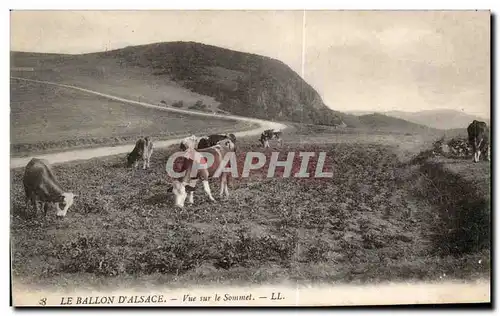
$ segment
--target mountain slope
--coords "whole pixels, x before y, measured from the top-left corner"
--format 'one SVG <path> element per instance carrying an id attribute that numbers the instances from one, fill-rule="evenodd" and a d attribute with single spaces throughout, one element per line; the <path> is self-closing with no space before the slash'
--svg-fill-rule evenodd
<path id="1" fill-rule="evenodd" d="M 339 118 L 328 108 L 323 103 L 319 94 L 296 73 L 281 61 L 262 56 L 234 51 L 204 44 L 189 42 L 172 42 L 130 47 L 106 53 L 105 56 L 117 57 L 128 65 L 150 68 L 156 76 L 166 76 L 199 93 L 211 96 L 221 103 L 220 108 L 235 114 L 253 117 L 319 124 L 331 124 L 340 123 Z"/>
<path id="2" fill-rule="evenodd" d="M 419 124 L 414 123 L 401 119 L 377 113 L 373 113 L 375 114 L 370 114 L 358 116 L 359 121 L 362 126 L 374 129 L 385 128 L 389 128 L 395 131 L 420 132 L 427 132 L 436 130 L 430 127 Z"/>
<path id="3" fill-rule="evenodd" d="M 406 120 L 415 123 L 424 125 L 435 128 L 448 130 L 447 129 L 465 128 L 474 120 L 486 121 L 489 125 L 489 120 L 462 112 L 448 109 L 437 109 L 435 110 L 428 110 L 416 112 L 390 111 L 382 113 L 386 115 Z"/>
<path id="4" fill-rule="evenodd" d="M 105 64 L 111 60 L 119 68 L 140 68 L 150 75 L 170 80 L 200 94 L 211 96 L 220 103 L 219 108 L 234 114 L 259 118 L 329 125 L 342 123 L 338 114 L 326 106 L 317 92 L 289 67 L 280 61 L 266 57 L 193 42 L 169 42 L 127 47 L 111 51 L 78 55 L 56 55 L 52 56 L 29 53 L 14 53 L 12 59 L 15 66 L 31 66 L 19 63 L 22 59 L 37 60 L 35 66 L 46 68 L 64 68 L 70 64 L 85 67 L 94 64 Z"/>
<path id="5" fill-rule="evenodd" d="M 177 93 L 178 97 L 184 99 L 183 107 L 194 107 L 196 100 L 211 110 L 215 108 L 238 115 L 274 120 L 326 125 L 338 125 L 344 123 L 350 127 L 382 128 L 414 131 L 423 129 L 400 121 L 388 120 L 385 116 L 366 117 L 362 119 L 358 116 L 332 110 L 324 104 L 319 94 L 292 69 L 280 61 L 266 57 L 193 42 L 169 42 L 127 47 L 110 51 L 75 55 L 64 55 L 16 52 L 11 52 L 11 67 L 36 67 L 35 76 L 48 76 L 51 80 L 70 81 L 76 85 L 91 85 L 90 89 L 113 89 L 113 93 L 120 95 L 126 90 L 152 102 L 161 102 L 169 106 L 175 98 L 172 86 L 190 90 L 198 95 L 187 97 L 186 93 Z M 202 95 L 209 99 L 200 100 Z"/>

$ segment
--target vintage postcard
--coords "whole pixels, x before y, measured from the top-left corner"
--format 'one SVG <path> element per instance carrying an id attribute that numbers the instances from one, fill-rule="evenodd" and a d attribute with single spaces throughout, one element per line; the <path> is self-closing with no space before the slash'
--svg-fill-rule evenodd
<path id="1" fill-rule="evenodd" d="M 491 11 L 334 11 L 330 10 L 232 11 L 36 11 L 14 10 L 10 14 L 10 219 L 12 304 L 17 307 L 90 306 L 348 306 L 463 303 L 490 303 L 491 254 L 490 63 Z"/>

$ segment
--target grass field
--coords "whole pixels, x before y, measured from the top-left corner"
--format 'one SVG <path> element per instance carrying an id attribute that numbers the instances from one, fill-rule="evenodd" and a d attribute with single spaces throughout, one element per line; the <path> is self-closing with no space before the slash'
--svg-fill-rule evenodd
<path id="1" fill-rule="evenodd" d="M 147 135 L 157 138 L 165 138 L 202 133 L 227 132 L 254 128 L 254 124 L 227 120 L 193 116 L 158 110 L 120 102 L 66 88 L 11 79 L 11 151 L 15 156 L 72 148 L 92 147 L 94 146 L 135 142 L 136 138 L 141 135 Z"/>
<path id="2" fill-rule="evenodd" d="M 133 172 L 122 167 L 120 156 L 54 166 L 63 187 L 81 195 L 64 220 L 56 219 L 53 211 L 46 219 L 25 213 L 21 170 L 12 170 L 11 208 L 12 268 L 14 281 L 41 286 L 71 287 L 140 286 L 167 284 L 173 287 L 189 284 L 241 284 L 299 282 L 325 282 L 348 283 L 396 281 L 490 278 L 489 226 L 490 208 L 488 190 L 490 176 L 489 163 L 483 162 L 430 160 L 412 166 L 401 162 L 425 143 L 421 136 L 343 133 L 302 127 L 285 134 L 285 146 L 280 149 L 282 160 L 288 151 L 327 151 L 327 165 L 334 175 L 331 179 L 266 178 L 262 172 L 252 172 L 250 178 L 234 179 L 230 184 L 230 199 L 209 203 L 199 184 L 195 196 L 195 204 L 182 212 L 173 207 L 172 196 L 166 193 L 169 181 L 164 168 L 165 161 L 174 149 L 157 150 L 153 156 L 150 170 Z M 240 140 L 239 152 L 264 150 L 257 147 L 255 140 Z M 474 168 L 473 178 L 480 181 L 461 176 L 464 170 Z M 212 191 L 218 193 L 218 183 L 212 180 Z"/>

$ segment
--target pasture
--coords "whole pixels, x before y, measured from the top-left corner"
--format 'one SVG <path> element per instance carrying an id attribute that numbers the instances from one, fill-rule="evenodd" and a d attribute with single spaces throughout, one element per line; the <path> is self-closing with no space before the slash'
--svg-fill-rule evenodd
<path id="1" fill-rule="evenodd" d="M 11 152 L 18 156 L 38 152 L 47 152 L 73 148 L 78 148 L 127 143 L 134 143 L 138 135 L 148 135 L 158 139 L 171 138 L 175 136 L 186 136 L 193 133 L 205 133 L 252 129 L 255 124 L 213 118 L 208 120 L 204 117 L 200 117 L 170 112 L 124 103 L 66 88 L 38 83 L 22 81 L 11 79 Z"/>
<path id="2" fill-rule="evenodd" d="M 123 157 L 111 157 L 53 166 L 63 187 L 80 195 L 64 220 L 56 219 L 54 211 L 45 218 L 25 214 L 24 194 L 22 190 L 22 169 L 11 170 L 11 231 L 13 279 L 18 283 L 41 287 L 84 287 L 92 288 L 112 286 L 142 287 L 167 284 L 172 287 L 194 284 L 222 284 L 229 285 L 295 282 L 304 283 L 359 283 L 370 282 L 490 278 L 489 225 L 490 210 L 489 193 L 484 189 L 485 181 L 480 183 L 461 177 L 456 165 L 476 169 L 475 178 L 490 179 L 489 162 L 430 160 L 411 165 L 408 159 L 426 143 L 420 135 L 378 135 L 373 133 L 337 132 L 297 127 L 285 133 L 285 147 L 264 151 L 254 138 L 239 140 L 238 158 L 242 166 L 243 152 L 262 151 L 269 158 L 272 150 L 281 151 L 280 158 L 284 160 L 288 151 L 327 151 L 327 167 L 335 176 L 326 179 L 266 178 L 267 164 L 259 171 L 252 171 L 249 178 L 232 179 L 229 185 L 229 200 L 218 200 L 218 182 L 212 179 L 211 187 L 217 202 L 209 203 L 200 184 L 196 188 L 193 205 L 182 211 L 173 207 L 172 196 L 166 193 L 170 181 L 165 171 L 165 161 L 177 148 L 156 150 L 151 160 L 151 170 L 133 170 L 123 168 Z"/>

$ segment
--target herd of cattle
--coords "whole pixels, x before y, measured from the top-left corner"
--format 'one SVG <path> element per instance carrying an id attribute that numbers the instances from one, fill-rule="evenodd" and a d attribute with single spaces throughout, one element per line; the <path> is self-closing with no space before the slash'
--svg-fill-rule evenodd
<path id="1" fill-rule="evenodd" d="M 187 153 L 182 159 L 177 159 L 180 163 L 180 172 L 185 171 L 185 176 L 179 179 L 174 179 L 173 184 L 167 191 L 175 193 L 175 206 L 182 207 L 189 191 L 189 203 L 193 204 L 193 192 L 198 179 L 202 180 L 204 189 L 210 200 L 214 201 L 207 179 L 213 176 L 223 158 L 227 152 L 236 150 L 236 138 L 234 134 L 216 134 L 202 137 L 190 136 L 183 139 L 180 144 L 179 148 Z M 30 202 L 36 214 L 39 210 L 39 202 L 45 216 L 49 207 L 54 206 L 57 210 L 57 216 L 64 217 L 77 196 L 73 192 L 64 192 L 47 160 L 34 158 L 26 165 L 23 181 L 26 203 L 26 210 L 28 210 Z M 148 136 L 137 140 L 133 149 L 126 157 L 126 166 L 136 168 L 142 159 L 144 169 L 150 168 L 150 161 L 154 148 L 153 142 Z M 196 171 L 196 176 L 190 177 L 193 166 L 194 153 L 209 152 L 215 159 L 210 168 Z M 282 132 L 269 129 L 262 133 L 259 140 L 264 148 L 269 148 L 269 140 L 277 140 L 282 146 Z M 227 184 L 227 173 L 221 173 L 221 195 L 229 196 Z"/>
<path id="2" fill-rule="evenodd" d="M 204 190 L 210 200 L 214 201 L 210 188 L 208 180 L 218 172 L 220 177 L 220 196 L 229 195 L 227 183 L 228 179 L 228 173 L 219 171 L 219 165 L 227 153 L 236 151 L 236 138 L 234 134 L 223 135 L 217 134 L 204 137 L 189 136 L 182 140 L 179 147 L 186 154 L 178 159 L 177 172 L 185 172 L 183 176 L 174 180 L 168 191 L 173 193 L 175 197 L 175 205 L 182 208 L 189 193 L 188 203 L 192 204 L 195 187 L 198 180 L 202 181 Z M 57 209 L 57 216 L 64 217 L 77 195 L 71 192 L 65 192 L 58 182 L 48 162 L 34 157 L 26 166 L 23 179 L 26 201 L 26 209 L 28 209 L 30 201 L 36 214 L 38 211 L 38 202 L 40 202 L 45 216 L 50 205 L 54 205 Z M 473 162 L 478 162 L 482 152 L 486 160 L 490 161 L 489 129 L 486 123 L 474 120 L 467 128 L 468 136 L 468 141 L 473 151 Z M 136 168 L 141 158 L 143 162 L 143 169 L 149 168 L 154 146 L 152 140 L 148 137 L 138 139 L 134 148 L 126 157 L 126 166 Z M 277 140 L 282 146 L 282 131 L 266 130 L 261 135 L 259 140 L 264 148 L 269 148 L 269 140 Z M 209 168 L 192 171 L 194 165 L 195 157 L 199 157 L 204 153 L 210 153 L 214 159 Z"/>

